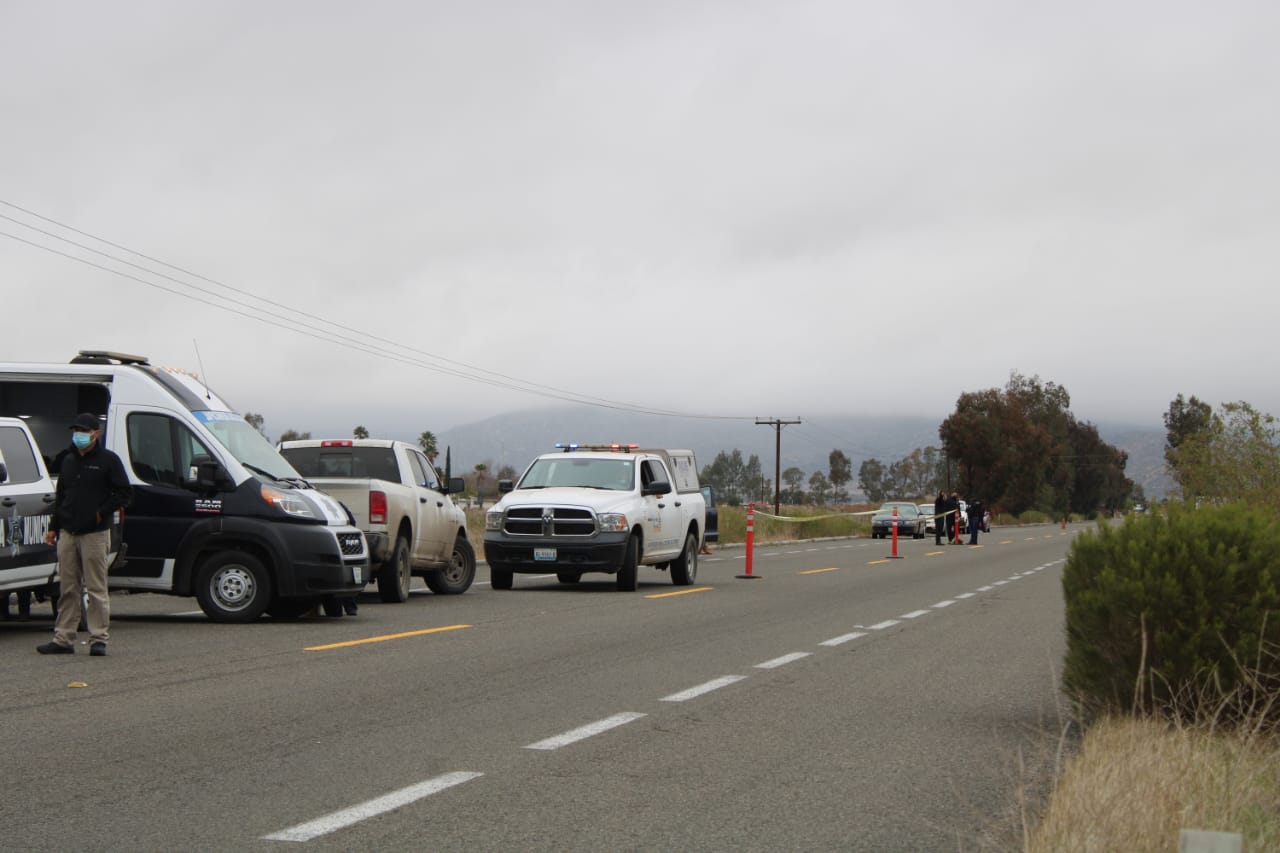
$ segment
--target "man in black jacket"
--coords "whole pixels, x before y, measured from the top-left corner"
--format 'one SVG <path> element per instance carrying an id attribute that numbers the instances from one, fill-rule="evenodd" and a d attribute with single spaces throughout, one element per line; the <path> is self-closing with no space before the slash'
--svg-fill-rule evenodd
<path id="1" fill-rule="evenodd" d="M 947 519 L 946 515 L 948 507 L 947 499 L 943 491 L 939 491 L 933 506 L 933 513 L 935 517 L 933 521 L 935 536 L 935 545 L 939 545 L 943 544 L 942 539 L 947 526 Z"/>
<path id="2" fill-rule="evenodd" d="M 980 499 L 976 498 L 969 503 L 967 509 L 969 521 L 968 526 L 970 533 L 970 545 L 974 545 L 978 544 L 978 536 L 983 524 L 983 519 L 985 512 L 985 507 Z"/>
<path id="3" fill-rule="evenodd" d="M 101 424 L 97 415 L 83 412 L 71 424 L 73 450 L 64 454 L 60 465 L 50 526 L 45 543 L 57 546 L 59 579 L 61 588 L 53 640 L 37 647 L 41 654 L 74 654 L 74 644 L 82 610 L 82 588 L 88 598 L 87 619 L 91 656 L 105 656 L 109 636 L 108 559 L 113 512 L 128 505 L 132 497 L 132 489 L 122 463 L 116 454 L 100 446 Z"/>

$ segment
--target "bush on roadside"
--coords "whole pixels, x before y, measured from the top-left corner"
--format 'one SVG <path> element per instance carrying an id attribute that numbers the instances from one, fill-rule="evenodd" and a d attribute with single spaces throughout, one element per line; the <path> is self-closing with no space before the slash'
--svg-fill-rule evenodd
<path id="1" fill-rule="evenodd" d="M 1062 577 L 1066 609 L 1067 654 L 1062 682 L 1085 720 L 1107 711 L 1163 714 L 1183 721 L 1223 714 L 1227 708 L 1233 716 L 1262 716 L 1273 724 L 1280 711 L 1276 685 L 1280 682 L 1280 568 L 1280 526 L 1272 514 L 1242 503 L 1196 509 L 1173 504 L 1167 513 L 1128 517 L 1122 524 L 1104 524 L 1074 540 Z"/>

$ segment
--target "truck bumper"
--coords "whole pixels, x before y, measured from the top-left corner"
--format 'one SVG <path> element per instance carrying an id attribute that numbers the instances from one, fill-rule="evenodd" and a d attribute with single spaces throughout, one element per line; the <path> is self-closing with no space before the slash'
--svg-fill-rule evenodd
<path id="1" fill-rule="evenodd" d="M 513 538 L 509 536 L 486 533 L 484 540 L 485 560 L 492 566 L 497 566 L 518 573 L 543 573 L 564 571 L 617 573 L 627 547 L 628 533 L 602 534 L 585 541 L 530 537 Z"/>
<path id="2" fill-rule="evenodd" d="M 377 533 L 365 532 L 369 552 L 370 562 L 374 565 L 379 565 L 386 562 L 391 558 L 392 546 L 392 541 L 389 535 L 385 533 Z"/>

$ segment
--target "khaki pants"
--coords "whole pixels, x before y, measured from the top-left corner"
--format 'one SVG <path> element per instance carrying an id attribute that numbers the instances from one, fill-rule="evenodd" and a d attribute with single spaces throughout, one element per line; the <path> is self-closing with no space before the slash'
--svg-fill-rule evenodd
<path id="1" fill-rule="evenodd" d="M 87 593 L 88 603 L 86 618 L 91 642 L 108 642 L 110 605 L 107 580 L 110 531 L 75 534 L 59 531 L 57 545 L 58 571 L 61 590 L 53 639 L 62 645 L 74 646 L 82 609 L 82 590 Z"/>

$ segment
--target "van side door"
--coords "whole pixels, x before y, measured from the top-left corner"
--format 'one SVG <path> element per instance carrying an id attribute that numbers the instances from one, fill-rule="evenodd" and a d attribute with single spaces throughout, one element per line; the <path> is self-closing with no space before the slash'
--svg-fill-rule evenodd
<path id="1" fill-rule="evenodd" d="M 124 415 L 125 443 L 116 446 L 134 487 L 133 501 L 125 513 L 125 537 L 128 547 L 126 565 L 111 575 L 142 580 L 139 585 L 165 589 L 172 581 L 172 562 L 185 535 L 198 519 L 220 511 L 220 501 L 202 500 L 184 486 L 192 456 L 203 454 L 218 459 L 187 425 L 162 410 L 133 409 Z"/>

